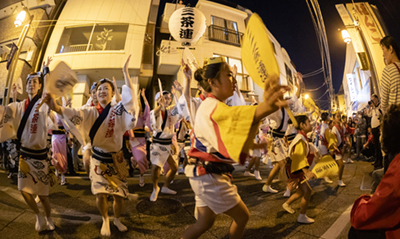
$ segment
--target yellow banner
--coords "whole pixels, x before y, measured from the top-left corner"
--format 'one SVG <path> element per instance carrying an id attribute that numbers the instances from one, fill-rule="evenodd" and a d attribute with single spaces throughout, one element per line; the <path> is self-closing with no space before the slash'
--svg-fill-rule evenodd
<path id="1" fill-rule="evenodd" d="M 245 33 L 243 37 L 241 53 L 242 60 L 246 69 L 254 82 L 262 89 L 264 89 L 266 84 L 270 77 L 275 75 L 279 80 L 280 72 L 279 67 L 275 55 L 275 50 L 267 31 L 268 31 L 258 14 L 254 13 L 250 18 Z M 298 127 L 297 122 L 289 107 L 285 107 L 286 110 L 295 127 Z"/>
<path id="2" fill-rule="evenodd" d="M 336 175 L 338 174 L 338 166 L 334 159 L 329 155 L 323 155 L 315 165 L 312 171 L 316 176 L 316 178 L 322 178 L 327 176 Z"/>
<path id="3" fill-rule="evenodd" d="M 276 60 L 273 45 L 267 32 L 266 28 L 258 14 L 254 13 L 250 18 L 247 26 L 246 31 L 243 37 L 241 53 L 242 60 L 244 64 L 246 69 L 254 82 L 263 90 L 267 79 L 269 75 L 272 75 L 276 74 L 279 78 L 280 72 L 279 67 Z"/>

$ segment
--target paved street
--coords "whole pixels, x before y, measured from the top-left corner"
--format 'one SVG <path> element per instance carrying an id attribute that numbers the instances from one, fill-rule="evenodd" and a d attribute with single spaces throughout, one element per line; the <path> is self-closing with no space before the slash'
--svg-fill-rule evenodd
<path id="1" fill-rule="evenodd" d="M 300 200 L 293 204 L 296 214 L 292 215 L 283 210 L 281 206 L 286 199 L 282 197 L 285 185 L 279 182 L 273 184 L 274 188 L 279 189 L 280 193 L 276 194 L 265 193 L 261 191 L 262 183 L 251 177 L 243 177 L 244 166 L 236 167 L 234 174 L 234 181 L 244 202 L 250 210 L 250 218 L 244 238 L 347 238 L 347 233 L 350 227 L 349 218 L 349 212 L 355 199 L 363 193 L 369 193 L 371 179 L 369 174 L 373 167 L 368 162 L 356 161 L 354 164 L 346 164 L 343 180 L 348 186 L 341 188 L 337 187 L 337 177 L 332 177 L 334 184 L 326 184 L 319 180 L 315 180 L 311 183 L 313 190 L 311 201 L 307 214 L 315 219 L 315 223 L 310 225 L 303 225 L 296 222 L 300 204 Z M 64 186 L 57 185 L 51 188 L 50 195 L 53 217 L 57 229 L 53 232 L 46 232 L 38 233 L 34 230 L 35 216 L 25 203 L 17 189 L 16 180 L 7 179 L 6 172 L 0 171 L 0 234 L 2 238 L 98 238 L 102 220 L 95 203 L 95 197 L 91 194 L 90 182 L 86 176 L 67 178 L 68 184 Z M 129 179 L 129 189 L 139 194 L 139 200 L 134 202 L 126 201 L 125 212 L 120 220 L 129 228 L 128 232 L 121 233 L 111 224 L 112 238 L 145 238 L 149 239 L 158 238 L 180 238 L 185 228 L 194 223 L 194 195 L 187 180 L 184 175 L 179 175 L 174 181 L 171 188 L 179 192 L 176 196 L 164 195 L 160 193 L 159 200 L 153 204 L 148 199 L 152 190 L 149 175 L 146 176 L 146 187 L 139 188 L 137 177 Z M 212 229 L 206 233 L 200 238 L 227 238 L 228 229 L 231 222 L 229 216 L 219 215 Z M 264 164 L 261 168 L 261 175 L 265 180 L 270 169 Z M 112 218 L 111 206 L 109 212 Z"/>

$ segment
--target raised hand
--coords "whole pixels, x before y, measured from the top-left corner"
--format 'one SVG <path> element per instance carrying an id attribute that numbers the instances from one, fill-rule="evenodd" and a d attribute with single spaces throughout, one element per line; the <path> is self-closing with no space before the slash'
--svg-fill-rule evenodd
<path id="1" fill-rule="evenodd" d="M 171 87 L 171 93 L 173 96 L 174 94 L 175 96 L 176 90 L 173 84 Z"/>
<path id="2" fill-rule="evenodd" d="M 49 67 L 49 66 L 51 62 L 52 60 L 53 62 L 53 58 L 49 56 L 48 58 L 47 56 L 47 64 L 44 60 L 43 63 L 43 69 L 45 67 Z"/>
<path id="3" fill-rule="evenodd" d="M 270 106 L 273 111 L 273 112 L 277 110 L 281 107 L 287 106 L 288 105 L 287 101 L 283 100 L 283 96 L 285 92 L 290 90 L 291 89 L 287 86 L 283 86 L 279 85 L 279 76 L 275 75 L 270 77 L 270 79 L 266 82 L 270 82 L 265 85 L 264 93 L 263 96 L 264 100 L 268 106 Z"/>
<path id="4" fill-rule="evenodd" d="M 131 56 L 130 54 L 129 57 L 127 59 L 125 64 L 124 65 L 123 69 L 123 73 L 129 74 L 128 73 L 129 64 Z"/>
<path id="5" fill-rule="evenodd" d="M 144 99 L 145 97 L 145 88 L 141 89 L 141 95 Z"/>
<path id="6" fill-rule="evenodd" d="M 232 69 L 232 74 L 235 79 L 237 75 L 237 70 L 238 70 L 236 65 L 234 65 Z"/>
<path id="7" fill-rule="evenodd" d="M 68 98 L 66 102 L 66 107 L 67 107 L 71 108 L 72 104 L 72 98 Z"/>
<path id="8" fill-rule="evenodd" d="M 50 93 L 45 93 L 44 95 L 43 93 L 43 98 L 42 102 L 46 103 L 49 107 L 49 108 L 57 113 L 61 114 L 62 112 L 61 113 L 61 108 L 57 103 L 53 97 L 52 97 Z"/>
<path id="9" fill-rule="evenodd" d="M 174 82 L 174 86 L 176 90 L 177 91 L 181 94 L 182 94 L 183 88 L 180 83 L 176 80 Z"/>
<path id="10" fill-rule="evenodd" d="M 183 72 L 186 78 L 186 79 L 191 80 L 192 78 L 192 71 L 190 67 L 183 61 L 183 58 L 182 61 Z"/>
<path id="11" fill-rule="evenodd" d="M 166 102 L 163 95 L 161 95 L 157 101 L 161 107 L 163 109 L 165 106 Z"/>
<path id="12" fill-rule="evenodd" d="M 17 86 L 14 82 L 11 89 L 11 96 L 13 97 L 14 101 L 16 100 L 17 92 Z"/>

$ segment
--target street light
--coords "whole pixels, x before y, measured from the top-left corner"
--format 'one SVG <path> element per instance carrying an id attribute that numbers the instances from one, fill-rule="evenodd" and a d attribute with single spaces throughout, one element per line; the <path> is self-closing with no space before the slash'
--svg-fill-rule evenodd
<path id="1" fill-rule="evenodd" d="M 17 16 L 17 17 L 14 23 L 15 25 L 15 27 L 17 27 L 21 26 L 23 21 L 24 21 L 26 15 L 26 11 L 21 11 Z"/>
<path id="2" fill-rule="evenodd" d="M 307 100 L 309 98 L 309 94 L 305 94 L 305 99 Z"/>
<path id="3" fill-rule="evenodd" d="M 16 45 L 16 50 L 14 55 L 11 60 L 10 68 L 8 70 L 6 81 L 6 88 L 4 92 L 3 102 L 3 105 L 8 105 L 10 96 L 12 81 L 13 83 L 13 78 L 20 53 L 31 25 L 33 18 L 34 17 L 30 16 L 29 11 L 24 5 L 23 8 L 24 10 L 19 13 L 14 23 L 16 28 L 17 27 L 21 26 L 24 20 L 27 13 L 28 11 L 29 22 L 23 28 L 21 32 L 20 36 Z"/>
<path id="4" fill-rule="evenodd" d="M 351 42 L 351 38 L 347 30 L 342 30 L 341 33 L 342 33 L 342 37 L 345 43 L 349 44 Z"/>

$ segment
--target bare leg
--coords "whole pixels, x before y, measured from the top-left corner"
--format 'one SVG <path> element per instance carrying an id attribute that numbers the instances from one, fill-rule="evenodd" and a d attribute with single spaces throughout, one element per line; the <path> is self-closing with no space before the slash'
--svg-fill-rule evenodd
<path id="1" fill-rule="evenodd" d="M 216 217 L 216 214 L 208 207 L 197 207 L 198 217 L 198 218 L 197 222 L 186 229 L 184 233 L 182 238 L 185 239 L 192 239 L 200 237 L 202 234 L 212 227 Z"/>
<path id="2" fill-rule="evenodd" d="M 255 157 L 252 157 L 252 158 L 249 163 L 247 168 L 248 169 L 244 170 L 250 172 L 251 170 L 251 169 L 255 163 Z"/>
<path id="3" fill-rule="evenodd" d="M 127 227 L 120 222 L 119 218 L 121 214 L 123 206 L 124 200 L 122 197 L 115 195 L 113 196 L 114 200 L 113 206 L 114 216 L 114 225 L 122 232 L 127 231 Z"/>
<path id="4" fill-rule="evenodd" d="M 160 171 L 160 167 L 156 165 L 153 164 L 152 167 L 152 176 L 153 188 L 158 188 L 158 182 Z"/>
<path id="5" fill-rule="evenodd" d="M 296 213 L 295 212 L 295 210 L 289 205 L 292 203 L 303 196 L 304 194 L 304 192 L 301 187 L 299 187 L 296 192 L 296 193 L 291 196 L 290 197 L 284 204 L 282 204 L 283 209 L 284 209 L 288 212 L 292 214 Z"/>
<path id="6" fill-rule="evenodd" d="M 312 192 L 311 190 L 306 183 L 304 183 L 299 185 L 299 189 L 301 189 L 304 193 L 304 195 L 301 201 L 300 210 L 300 214 L 306 214 L 307 207 L 310 199 L 311 193 Z"/>
<path id="7" fill-rule="evenodd" d="M 255 157 L 254 160 L 255 158 L 254 166 L 255 170 L 259 171 L 257 170 L 259 170 L 260 162 L 261 158 L 259 157 Z"/>
<path id="8" fill-rule="evenodd" d="M 49 197 L 47 196 L 39 196 L 41 202 L 44 208 L 46 217 L 48 218 L 51 217 L 51 210 L 50 206 Z"/>
<path id="9" fill-rule="evenodd" d="M 158 182 L 160 171 L 161 170 L 160 167 L 154 164 L 152 166 L 152 177 L 153 187 L 153 191 L 150 197 L 150 201 L 154 201 L 153 202 L 157 200 L 158 194 L 160 190 L 160 188 L 158 186 Z"/>
<path id="10" fill-rule="evenodd" d="M 33 210 L 35 214 L 39 214 L 40 212 L 34 199 L 32 195 L 26 192 L 22 191 L 20 191 L 22 195 L 23 196 L 25 201 L 29 207 Z"/>
<path id="11" fill-rule="evenodd" d="M 108 207 L 107 196 L 108 195 L 100 193 L 102 194 L 96 194 L 96 203 L 103 220 L 103 222 L 101 230 L 101 235 L 104 236 L 110 236 L 111 234 L 110 228 L 109 226 Z"/>
<path id="12" fill-rule="evenodd" d="M 270 172 L 267 180 L 265 184 L 266 185 L 271 185 L 272 182 L 275 177 L 278 173 L 280 169 L 280 168 L 284 166 L 284 160 L 282 160 L 274 164 L 273 168 Z"/>
<path id="13" fill-rule="evenodd" d="M 299 187 L 296 191 L 296 193 L 291 196 L 290 197 L 285 203 L 289 205 L 295 201 L 300 198 L 304 195 L 304 192 L 300 186 Z"/>
<path id="14" fill-rule="evenodd" d="M 45 229 L 46 221 L 42 214 L 40 212 L 37 205 L 35 200 L 32 195 L 26 192 L 20 191 L 25 201 L 28 205 L 34 212 L 36 215 L 36 217 L 35 230 L 40 232 L 41 231 Z M 46 209 L 45 203 L 43 203 L 43 206 L 45 207 L 45 211 Z"/>
<path id="15" fill-rule="evenodd" d="M 249 212 L 246 206 L 243 202 L 244 201 L 240 201 L 236 206 L 232 208 L 225 212 L 225 214 L 226 214 L 233 218 L 234 221 L 232 222 L 229 233 L 229 238 L 232 239 L 237 239 L 242 238 L 245 228 L 249 219 Z"/>
<path id="16" fill-rule="evenodd" d="M 338 164 L 339 168 L 338 177 L 339 175 L 339 180 L 342 180 L 342 177 L 344 169 L 344 164 L 342 159 L 338 160 L 336 160 L 337 165 Z"/>
<path id="17" fill-rule="evenodd" d="M 51 217 L 51 210 L 49 198 L 48 196 L 39 196 L 41 202 L 44 208 L 47 222 L 47 229 L 50 230 L 54 230 L 55 228 L 54 224 Z"/>
<path id="18" fill-rule="evenodd" d="M 173 156 L 169 156 L 167 160 L 168 165 L 169 163 L 170 169 L 167 174 L 165 180 L 163 188 L 164 187 L 169 187 L 172 180 L 173 180 L 178 169 L 177 163 L 175 161 L 172 157 Z"/>

